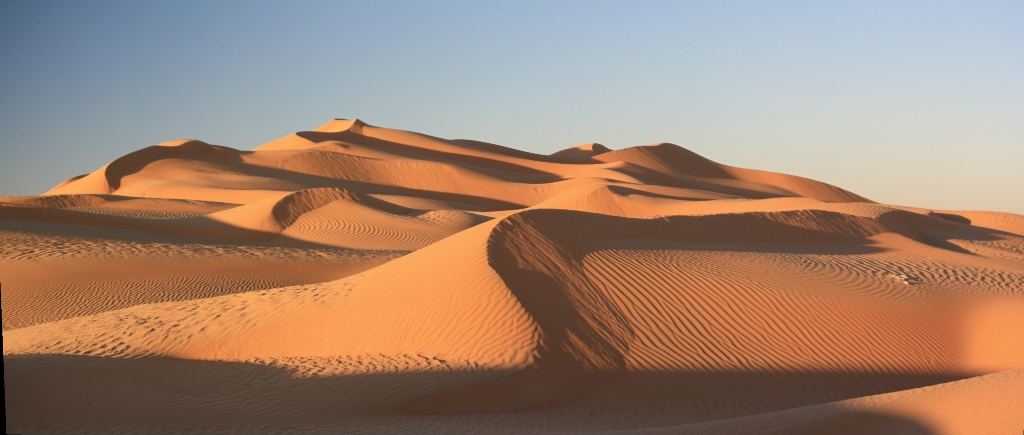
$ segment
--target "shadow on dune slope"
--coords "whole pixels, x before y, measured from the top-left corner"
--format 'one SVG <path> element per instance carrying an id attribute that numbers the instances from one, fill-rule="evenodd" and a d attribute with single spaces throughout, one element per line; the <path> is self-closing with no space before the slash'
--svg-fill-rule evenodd
<path id="1" fill-rule="evenodd" d="M 133 430 L 162 428 L 288 431 L 336 428 L 358 431 L 401 431 L 413 425 L 419 431 L 447 433 L 561 431 L 570 432 L 621 431 L 664 428 L 667 433 L 692 432 L 678 426 L 735 418 L 952 381 L 961 377 L 898 373 L 659 373 L 631 374 L 607 379 L 599 389 L 574 401 L 532 410 L 467 408 L 464 403 L 450 403 L 441 392 L 468 388 L 512 374 L 506 371 L 453 369 L 307 377 L 295 376 L 299 369 L 253 363 L 184 360 L 160 357 L 126 359 L 62 355 L 4 356 L 6 395 L 19 400 L 7 401 L 7 430 L 72 427 L 82 430 Z M 843 433 L 931 433 L 925 425 L 905 419 L 866 412 L 838 413 L 819 415 L 784 429 L 779 433 L 816 433 L 820 430 Z M 780 428 L 769 426 L 756 429 L 756 433 L 770 433 Z M 707 431 L 695 427 L 693 432 L 723 433 L 723 426 Z"/>
<path id="2" fill-rule="evenodd" d="M 536 409 L 567 404 L 605 393 L 616 399 L 642 395 L 651 406 L 678 401 L 680 409 L 700 409 L 709 397 L 722 393 L 721 402 L 707 409 L 735 409 L 743 397 L 776 397 L 774 405 L 791 407 L 923 386 L 973 375 L 960 364 L 963 355 L 958 307 L 925 297 L 906 305 L 884 293 L 850 296 L 819 283 L 801 284 L 800 280 L 811 276 L 804 270 L 786 282 L 783 270 L 762 269 L 749 261 L 759 254 L 808 255 L 838 258 L 864 257 L 888 251 L 868 238 L 891 232 L 945 249 L 938 241 L 924 236 L 948 223 L 907 212 L 895 212 L 877 219 L 823 211 L 803 211 L 634 219 L 563 210 L 538 209 L 512 215 L 497 224 L 488 241 L 488 260 L 543 333 L 535 365 L 506 380 L 407 403 L 402 408 L 419 412 L 493 412 Z M 624 246 L 625 252 L 682 252 L 698 248 L 706 259 L 713 253 L 744 254 L 716 275 L 714 263 L 699 263 L 673 268 L 670 257 L 656 257 L 644 264 L 621 256 L 610 262 L 587 261 L 599 246 Z M 845 281 L 831 286 L 850 293 L 858 288 L 856 273 L 850 271 Z M 884 275 L 870 286 L 885 288 Z M 800 392 L 786 400 L 786 389 Z"/>
<path id="3" fill-rule="evenodd" d="M 334 203 L 346 203 L 378 212 L 383 216 L 414 216 L 425 212 L 406 208 L 354 191 L 331 187 L 317 187 L 289 193 L 199 216 L 173 219 L 152 219 L 95 213 L 47 205 L 39 206 L 31 204 L 0 203 L 0 219 L 4 219 L 117 229 L 123 231 L 142 231 L 187 239 L 236 243 L 264 243 L 272 241 L 277 245 L 300 246 L 315 248 L 331 248 L 312 241 L 295 239 L 281 233 L 302 216 L 310 212 Z M 102 200 L 94 195 L 64 195 L 54 198 L 69 202 L 91 200 L 95 201 Z"/>

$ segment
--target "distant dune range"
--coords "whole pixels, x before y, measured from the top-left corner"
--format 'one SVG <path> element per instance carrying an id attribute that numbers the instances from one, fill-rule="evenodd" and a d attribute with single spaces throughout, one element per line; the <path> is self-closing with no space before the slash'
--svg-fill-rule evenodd
<path id="1" fill-rule="evenodd" d="M 1024 227 L 1024 216 L 996 212 L 943 211 L 879 204 L 840 188 L 806 178 L 723 165 L 667 143 L 613 150 L 594 143 L 544 156 L 472 140 L 449 140 L 341 119 L 243 151 L 186 139 L 136 150 L 89 174 L 72 178 L 38 197 L 0 197 L 0 268 L 7 433 L 526 433 L 707 434 L 776 433 L 1004 434 L 1024 431 Z"/>

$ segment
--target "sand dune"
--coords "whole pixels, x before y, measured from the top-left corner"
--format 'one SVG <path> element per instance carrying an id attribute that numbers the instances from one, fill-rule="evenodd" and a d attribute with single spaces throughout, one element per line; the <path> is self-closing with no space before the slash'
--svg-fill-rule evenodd
<path id="1" fill-rule="evenodd" d="M 194 140 L 169 141 L 128 154 L 90 174 L 71 179 L 38 197 L 0 197 L 0 238 L 7 432 L 500 433 L 1014 433 L 1022 429 L 1024 377 L 1024 217 L 1008 213 L 934 210 L 879 204 L 832 185 L 799 177 L 722 165 L 671 143 L 612 150 L 592 142 L 544 156 L 473 140 L 450 140 L 341 119 L 243 151 Z"/>

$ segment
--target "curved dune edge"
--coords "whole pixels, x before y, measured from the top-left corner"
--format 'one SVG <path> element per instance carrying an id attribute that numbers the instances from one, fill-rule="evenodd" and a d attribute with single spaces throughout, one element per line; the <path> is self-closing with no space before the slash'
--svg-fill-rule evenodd
<path id="1" fill-rule="evenodd" d="M 538 324 L 542 336 L 536 365 L 509 380 L 405 403 L 403 410 L 414 412 L 493 412 L 536 409 L 572 402 L 630 377 L 629 373 L 747 373 L 780 372 L 902 373 L 882 379 L 859 378 L 850 388 L 871 388 L 920 376 L 952 379 L 1024 366 L 1024 352 L 1001 353 L 1024 335 L 1024 328 L 1015 320 L 1024 314 L 1024 305 L 1013 305 L 995 319 L 985 316 L 983 332 L 946 322 L 950 318 L 969 318 L 986 309 L 964 304 L 964 300 L 921 297 L 900 304 L 889 295 L 837 294 L 822 300 L 812 293 L 793 294 L 794 281 L 768 285 L 734 277 L 730 286 L 701 288 L 676 314 L 657 306 L 678 296 L 654 290 L 676 287 L 671 281 L 647 281 L 623 277 L 653 265 L 620 260 L 589 271 L 586 259 L 603 240 L 622 240 L 639 249 L 649 246 L 655 249 L 700 249 L 722 244 L 732 250 L 758 251 L 775 244 L 817 245 L 825 252 L 835 248 L 865 252 L 895 250 L 906 246 L 884 247 L 882 240 L 896 238 L 902 245 L 946 223 L 897 209 L 872 218 L 822 211 L 803 211 L 667 217 L 638 220 L 560 210 L 539 210 L 517 213 L 498 222 L 488 241 L 489 262 Z M 792 332 L 754 332 L 779 311 L 791 312 L 786 325 Z M 809 360 L 786 354 L 796 342 L 800 348 L 815 349 Z M 1014 278 L 997 286 L 1010 295 L 1016 290 Z M 857 284 L 831 283 L 839 291 L 857 290 Z M 693 328 L 720 330 L 715 336 L 693 333 Z M 639 388 L 620 395 L 650 394 L 649 390 Z M 888 276 L 875 276 L 876 285 L 885 285 Z M 817 338 L 801 334 L 807 330 L 819 330 Z M 908 348 L 906 336 L 920 337 Z M 756 289 L 762 294 L 752 299 L 749 292 Z M 752 333 L 760 336 L 757 342 L 748 342 Z M 714 343 L 731 345 L 710 350 Z M 696 350 L 712 356 L 694 357 Z M 669 270 L 650 277 L 659 280 Z M 617 273 L 615 264 L 627 264 Z M 776 395 L 774 407 L 782 403 Z"/>
<path id="2" fill-rule="evenodd" d="M 614 434 L 660 434 L 683 433 L 691 434 L 792 433 L 894 433 L 917 434 L 946 433 L 972 433 L 985 434 L 1008 433 L 1018 430 L 1021 412 L 1016 404 L 1024 400 L 1024 369 L 1017 369 L 946 383 L 913 389 L 728 420 L 672 427 L 653 428 L 640 431 L 606 431 L 597 433 Z"/>
<path id="3" fill-rule="evenodd" d="M 304 233 L 321 231 L 315 224 L 310 228 L 288 232 L 289 228 L 301 219 L 327 206 L 335 206 L 332 213 L 342 212 L 346 209 L 358 209 L 365 215 L 363 219 L 384 222 L 373 226 L 386 225 L 394 218 L 412 220 L 425 211 L 411 209 L 356 192 L 335 188 L 312 188 L 289 193 L 239 206 L 205 206 L 209 213 L 183 218 L 148 219 L 83 210 L 78 208 L 102 206 L 111 203 L 99 195 L 67 195 L 34 197 L 0 205 L 0 217 L 41 222 L 137 230 L 204 240 L 236 242 L 267 242 L 283 236 L 289 240 L 302 241 L 324 246 L 352 247 L 353 243 L 345 237 L 314 237 Z M 392 250 L 414 250 L 487 219 L 483 216 L 466 213 L 451 212 L 447 214 L 463 218 L 421 229 L 432 234 L 425 240 L 394 244 L 378 243 L 375 249 Z M 416 231 L 412 222 L 403 222 L 407 225 L 391 224 L 391 237 L 402 239 L 416 239 L 402 234 L 402 230 Z M 179 209 L 182 205 L 191 206 L 195 201 L 161 200 Z M 134 209 L 138 210 L 140 200 L 133 200 Z M 202 209 L 201 204 L 190 208 Z"/>
<path id="4" fill-rule="evenodd" d="M 935 211 L 934 213 L 941 217 L 962 223 L 1002 231 L 1024 237 L 1024 216 L 1009 213 L 993 212 L 963 211 Z"/>
<path id="5" fill-rule="evenodd" d="M 249 190 L 248 198 L 274 196 L 270 191 L 291 191 L 314 187 L 354 188 L 353 183 L 376 183 L 391 186 L 375 193 L 393 193 L 400 189 L 413 189 L 421 194 L 428 190 L 455 199 L 479 203 L 490 208 L 517 208 L 533 205 L 561 192 L 590 178 L 698 189 L 730 197 L 763 198 L 785 196 L 800 196 L 835 202 L 868 202 L 862 197 L 824 183 L 793 176 L 721 166 L 674 144 L 659 144 L 612 151 L 598 144 L 581 145 L 550 156 L 535 155 L 481 142 L 442 139 L 409 132 L 374 127 L 357 120 L 334 120 L 315 130 L 293 134 L 245 152 L 194 140 L 174 141 L 136 151 L 114 161 L 94 173 L 65 182 L 45 194 L 120 194 L 124 195 L 221 201 L 238 197 L 238 190 Z M 618 165 L 599 167 L 601 162 Z M 226 185 L 236 192 L 223 191 Z"/>
<path id="6" fill-rule="evenodd" d="M 614 291 L 638 291 L 642 288 L 602 281 L 588 271 L 585 259 L 602 240 L 655 240 L 662 243 L 774 246 L 778 243 L 870 247 L 887 233 L 905 240 L 927 225 L 947 225 L 933 218 L 902 211 L 889 211 L 897 217 L 863 217 L 824 211 L 796 211 L 632 219 L 572 211 L 539 209 L 520 213 L 469 230 L 383 266 L 342 281 L 188 302 L 145 306 L 5 332 L 4 355 L 152 356 L 251 363 L 270 361 L 294 371 L 313 369 L 351 372 L 353 361 L 338 356 L 358 356 L 356 363 L 374 366 L 384 361 L 439 361 L 435 370 L 477 371 L 475 385 L 437 394 L 421 388 L 409 391 L 427 395 L 394 402 L 406 396 L 398 393 L 378 403 L 380 411 L 417 415 L 509 412 L 555 408 L 613 393 L 605 407 L 631 406 L 651 393 L 649 381 L 667 385 L 692 380 L 695 372 L 724 377 L 717 388 L 728 388 L 741 373 L 779 372 L 795 383 L 830 378 L 852 390 L 814 398 L 827 404 L 845 394 L 875 393 L 974 376 L 981 370 L 995 370 L 1024 365 L 1024 355 L 965 355 L 964 347 L 980 347 L 956 340 L 959 336 L 988 337 L 1024 313 L 1024 307 L 986 317 L 985 330 L 972 332 L 934 319 L 968 318 L 978 309 L 929 298 L 899 305 L 889 296 L 844 295 L 834 302 L 778 288 L 774 310 L 810 309 L 816 317 L 793 317 L 792 331 L 831 329 L 830 339 L 780 335 L 777 343 L 801 342 L 801 346 L 818 349 L 810 360 L 793 359 L 784 352 L 765 366 L 738 365 L 734 362 L 771 354 L 771 342 L 706 352 L 703 360 L 671 360 L 688 352 L 644 353 L 641 337 L 682 337 L 667 324 L 652 324 L 658 313 L 636 316 Z M 727 316 L 707 318 L 696 322 L 709 329 L 722 320 L 739 334 L 723 344 L 747 335 L 757 320 Z M 746 414 L 806 406 L 807 396 L 790 397 L 788 404 L 774 393 L 772 403 L 750 403 Z M 716 309 L 709 305 L 695 312 L 713 313 L 737 304 L 761 303 L 729 290 L 720 296 L 733 299 Z M 1004 349 L 1024 336 L 1023 329 L 997 343 L 979 346 L 983 349 Z M 467 313 L 501 325 L 518 324 L 513 330 L 463 318 Z M 487 277 L 485 287 L 453 276 Z M 869 341 L 873 350 L 869 356 L 858 349 Z M 925 339 L 912 344 L 901 339 L 908 335 Z M 694 400 L 670 394 L 665 401 Z M 744 313 L 770 312 L 762 309 L 738 309 Z M 641 293 L 627 298 L 642 301 Z"/>
<path id="7" fill-rule="evenodd" d="M 1024 343 L 1024 217 L 1005 213 L 931 210 L 879 204 L 829 184 L 794 176 L 724 166 L 670 143 L 611 150 L 592 142 L 544 156 L 473 140 L 451 140 L 339 119 L 244 152 L 189 139 L 144 148 L 37 197 L 0 197 L 0 272 L 4 288 L 4 353 L 8 431 L 167 431 L 519 433 L 1002 433 L 1024 415 L 1000 400 L 1019 396 Z"/>

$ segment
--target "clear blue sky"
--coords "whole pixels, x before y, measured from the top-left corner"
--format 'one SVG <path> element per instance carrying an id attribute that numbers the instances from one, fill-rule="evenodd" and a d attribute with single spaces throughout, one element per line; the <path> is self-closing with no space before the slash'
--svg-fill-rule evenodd
<path id="1" fill-rule="evenodd" d="M 472 138 L 545 154 L 587 141 L 619 147 L 671 141 L 724 164 L 797 174 L 836 184 L 878 201 L 931 208 L 1024 211 L 1024 1 L 990 2 L 809 1 L 805 2 L 363 2 L 217 2 L 0 1 L 0 195 L 38 194 L 74 175 L 90 172 L 125 153 L 156 143 L 186 137 L 247 150 L 294 131 L 311 129 L 334 117 L 358 117 L 371 124 L 451 138 Z"/>

